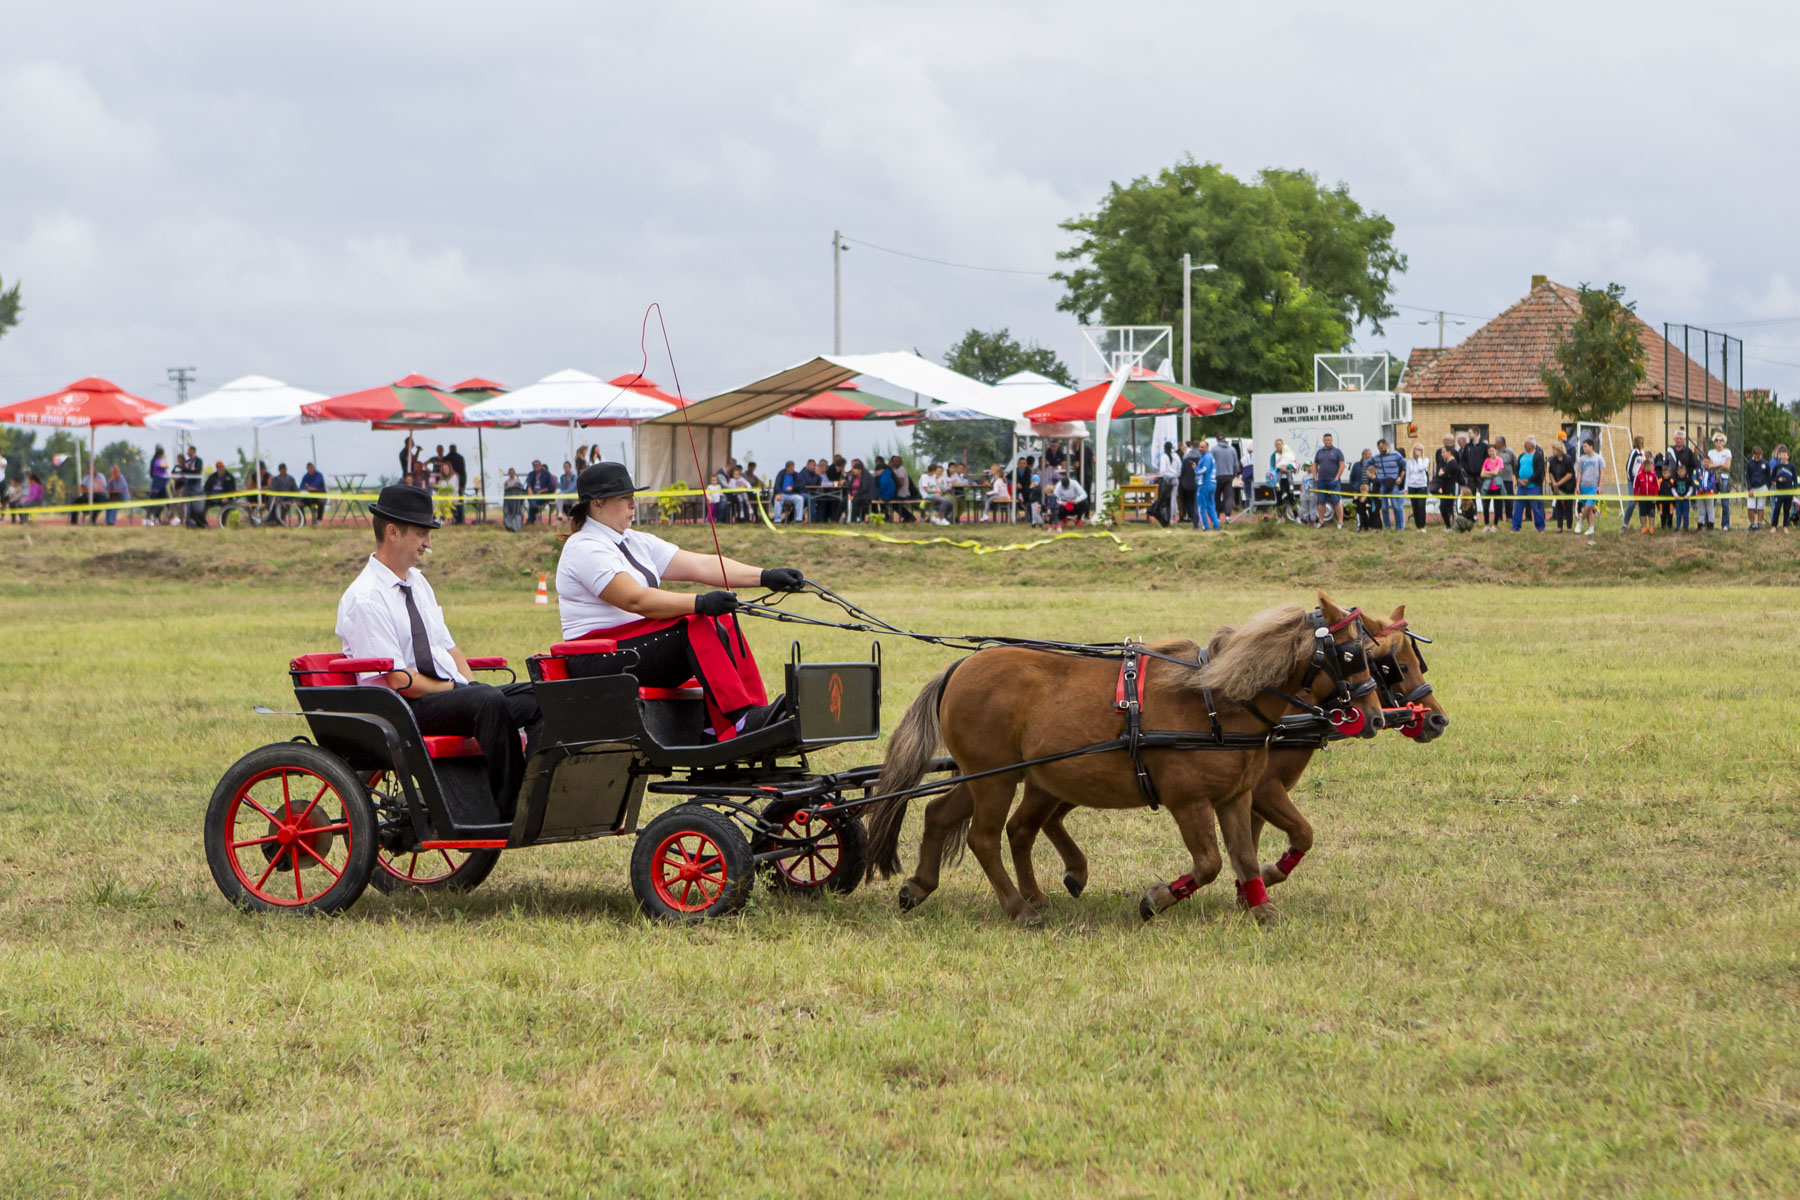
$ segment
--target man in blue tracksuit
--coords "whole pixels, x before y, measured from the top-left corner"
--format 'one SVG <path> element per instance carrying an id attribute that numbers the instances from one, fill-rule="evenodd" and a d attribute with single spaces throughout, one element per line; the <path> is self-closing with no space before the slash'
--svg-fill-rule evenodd
<path id="1" fill-rule="evenodd" d="M 1405 530 L 1404 503 L 1400 496 L 1405 470 L 1405 461 L 1402 455 L 1391 448 L 1385 439 L 1379 439 L 1377 451 L 1368 463 L 1367 474 L 1371 492 L 1378 497 L 1384 525 L 1387 529 Z"/>
<path id="2" fill-rule="evenodd" d="M 1195 464 L 1195 477 L 1196 487 L 1193 528 L 1197 530 L 1204 528 L 1217 531 L 1220 527 L 1216 499 L 1217 464 L 1209 452 L 1207 441 L 1201 440 L 1198 447 L 1200 454 Z"/>

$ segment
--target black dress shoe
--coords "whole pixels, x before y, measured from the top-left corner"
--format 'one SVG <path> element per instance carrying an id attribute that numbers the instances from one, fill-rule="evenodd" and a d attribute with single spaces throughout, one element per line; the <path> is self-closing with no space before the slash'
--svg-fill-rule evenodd
<path id="1" fill-rule="evenodd" d="M 741 720 L 739 727 L 740 735 L 754 732 L 780 720 L 786 715 L 785 694 L 780 694 L 770 703 L 751 709 Z"/>

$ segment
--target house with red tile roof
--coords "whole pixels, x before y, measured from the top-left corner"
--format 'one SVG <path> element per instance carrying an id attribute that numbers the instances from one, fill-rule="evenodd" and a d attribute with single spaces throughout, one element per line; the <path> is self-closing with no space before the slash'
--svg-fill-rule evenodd
<path id="1" fill-rule="evenodd" d="M 1489 436 L 1504 435 L 1515 449 L 1529 433 L 1541 441 L 1557 435 L 1568 419 L 1551 408 L 1540 370 L 1554 363 L 1554 352 L 1580 310 L 1577 290 L 1535 275 L 1529 293 L 1454 347 L 1413 349 L 1397 390 L 1411 394 L 1418 439 L 1431 449 L 1445 433 L 1476 426 Z M 1667 446 L 1675 430 L 1688 426 L 1690 440 L 1704 446 L 1711 432 L 1724 427 L 1728 411 L 1735 426 L 1740 396 L 1719 377 L 1724 370 L 1715 361 L 1712 372 L 1634 315 L 1645 354 L 1646 376 L 1613 423 L 1627 427 L 1655 450 Z"/>

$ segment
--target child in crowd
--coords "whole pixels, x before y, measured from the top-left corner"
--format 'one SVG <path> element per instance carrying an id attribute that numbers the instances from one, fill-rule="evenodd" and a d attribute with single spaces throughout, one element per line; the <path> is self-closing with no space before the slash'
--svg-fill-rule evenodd
<path id="1" fill-rule="evenodd" d="M 1714 530 L 1715 502 L 1713 498 L 1718 489 L 1716 473 L 1706 460 L 1702 459 L 1698 470 L 1693 479 L 1695 502 L 1694 524 L 1697 529 L 1707 531 Z"/>
<path id="2" fill-rule="evenodd" d="M 1673 472 L 1668 462 L 1659 458 L 1658 465 L 1658 486 L 1657 493 L 1659 497 L 1657 508 L 1659 516 L 1659 527 L 1664 530 L 1671 530 L 1673 526 Z"/>
<path id="3" fill-rule="evenodd" d="M 1308 462 L 1301 465 L 1300 483 L 1299 520 L 1304 525 L 1318 525 L 1319 502 L 1315 485 L 1314 464 Z"/>
<path id="4" fill-rule="evenodd" d="M 1375 501 L 1370 496 L 1369 485 L 1366 479 L 1358 485 L 1355 506 L 1358 532 L 1379 529 L 1380 524 L 1377 518 Z"/>
<path id="5" fill-rule="evenodd" d="M 1769 523 L 1771 529 L 1779 528 L 1786 533 L 1792 524 L 1794 496 L 1788 493 L 1800 485 L 1800 475 L 1789 459 L 1789 451 L 1787 445 L 1777 445 L 1775 452 L 1775 459 L 1770 468 L 1770 488 L 1774 493 L 1772 511 Z"/>
<path id="6" fill-rule="evenodd" d="M 1745 482 L 1748 493 L 1747 508 L 1750 531 L 1756 531 L 1764 525 L 1766 498 L 1770 476 L 1770 463 L 1766 460 L 1761 445 L 1753 445 L 1745 471 Z"/>
<path id="7" fill-rule="evenodd" d="M 1655 520 L 1655 498 L 1659 490 L 1659 477 L 1652 461 L 1647 456 L 1640 462 L 1638 472 L 1633 485 L 1633 494 L 1638 497 L 1638 509 L 1641 534 L 1650 534 L 1654 532 Z"/>
<path id="8" fill-rule="evenodd" d="M 1673 530 L 1682 532 L 1689 531 L 1690 497 L 1695 493 L 1696 485 L 1685 464 L 1677 464 L 1673 478 L 1669 482 L 1669 494 L 1673 499 L 1672 506 L 1674 511 Z"/>

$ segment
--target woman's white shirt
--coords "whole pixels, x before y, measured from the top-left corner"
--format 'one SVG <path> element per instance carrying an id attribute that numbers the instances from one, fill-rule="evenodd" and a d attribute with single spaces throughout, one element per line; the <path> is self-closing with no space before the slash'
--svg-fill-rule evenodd
<path id="1" fill-rule="evenodd" d="M 1406 462 L 1406 486 L 1410 489 L 1416 488 L 1423 489 L 1428 487 L 1432 460 L 1423 458 L 1408 458 Z"/>
<path id="2" fill-rule="evenodd" d="M 621 571 L 648 587 L 658 587 L 678 549 L 672 542 L 632 529 L 622 535 L 591 519 L 564 543 L 556 574 L 556 587 L 563 636 L 573 638 L 597 630 L 613 628 L 641 619 L 638 615 L 603 601 L 598 597 Z"/>

